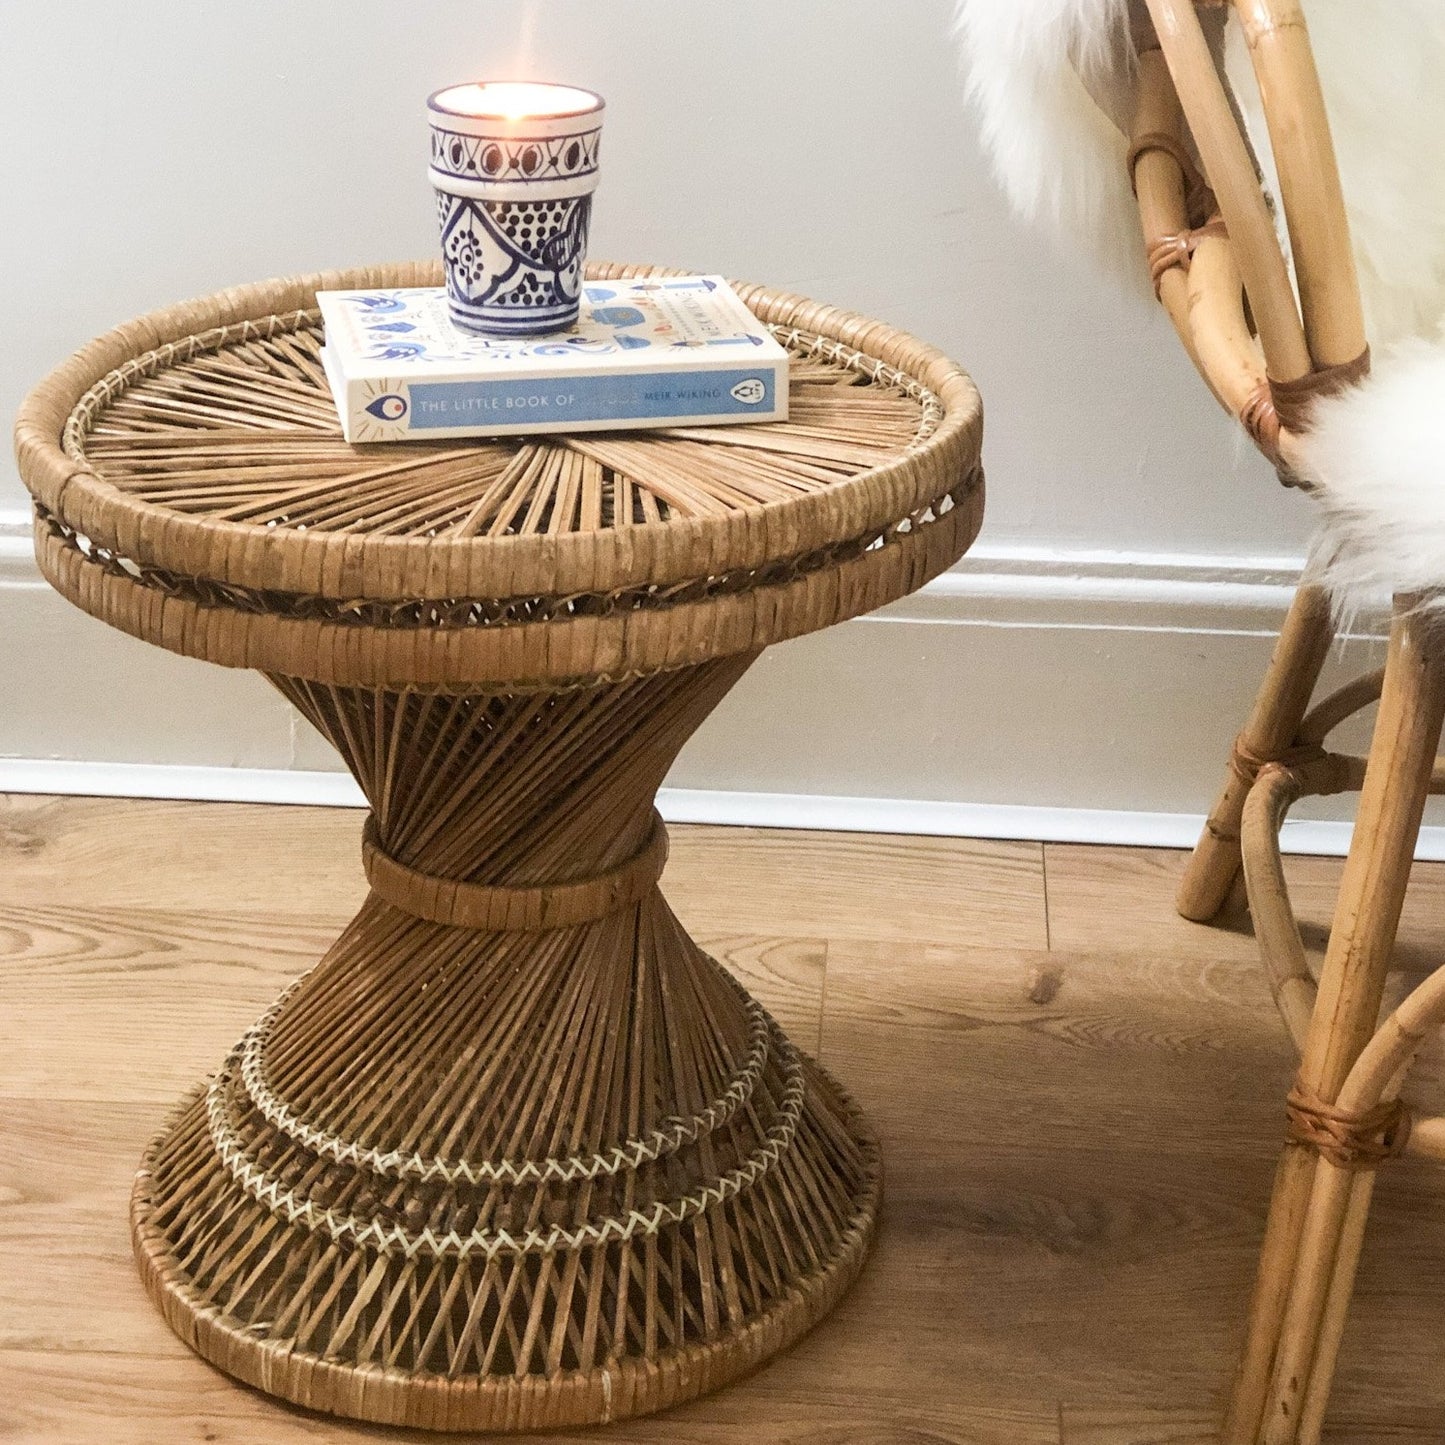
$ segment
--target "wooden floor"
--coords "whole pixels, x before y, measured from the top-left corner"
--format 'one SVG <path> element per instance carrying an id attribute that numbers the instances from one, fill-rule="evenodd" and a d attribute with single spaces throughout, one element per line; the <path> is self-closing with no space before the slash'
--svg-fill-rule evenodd
<path id="1" fill-rule="evenodd" d="M 845 1304 L 789 1356 L 717 1397 L 601 1437 L 672 1445 L 996 1442 L 1000 1445 L 1179 1445 L 1210 1440 L 1259 1238 L 1290 1062 L 1241 919 L 1219 930 L 1183 924 L 1169 905 L 1182 854 L 1104 848 L 678 827 L 665 886 L 682 919 L 857 1093 L 883 1133 L 888 1174 L 886 1215 L 876 1254 Z M 128 1445 L 423 1439 L 350 1427 L 282 1407 L 212 1371 L 171 1337 L 143 1295 L 130 1262 L 125 1216 L 130 1176 L 143 1145 L 175 1097 L 211 1067 L 284 982 L 314 959 L 361 899 L 357 811 L 14 797 L 0 800 L 0 1440 Z M 1335 1401 L 1331 1440 L 1359 1445 L 1445 1440 L 1445 1179 L 1407 1161 L 1383 1179 Z M 1420 867 L 1400 953 L 1411 970 L 1430 965 L 1445 929 L 1445 867 Z M 1302 860 L 1292 866 L 1313 941 L 1321 941 L 1338 864 Z"/>

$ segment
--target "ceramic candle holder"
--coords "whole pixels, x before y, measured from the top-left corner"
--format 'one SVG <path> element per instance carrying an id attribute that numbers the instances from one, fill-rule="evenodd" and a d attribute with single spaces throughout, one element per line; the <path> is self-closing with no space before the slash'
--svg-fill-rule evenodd
<path id="1" fill-rule="evenodd" d="M 515 82 L 489 82 L 451 86 L 429 97 L 430 177 L 437 194 L 439 224 L 451 319 L 467 332 L 498 336 L 536 335 L 564 329 L 577 320 L 593 191 L 598 181 L 598 157 L 604 102 L 592 92 L 566 86 Z"/>

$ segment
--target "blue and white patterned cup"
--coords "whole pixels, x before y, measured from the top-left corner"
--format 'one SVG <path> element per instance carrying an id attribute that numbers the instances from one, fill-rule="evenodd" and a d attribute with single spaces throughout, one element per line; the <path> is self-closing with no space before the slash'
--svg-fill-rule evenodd
<path id="1" fill-rule="evenodd" d="M 578 316 L 593 191 L 598 182 L 598 153 L 605 102 L 594 93 L 573 87 L 525 82 L 485 82 L 448 87 L 428 99 L 431 148 L 429 174 L 437 195 L 439 224 L 451 319 L 463 331 L 495 336 L 528 336 L 566 329 Z"/>

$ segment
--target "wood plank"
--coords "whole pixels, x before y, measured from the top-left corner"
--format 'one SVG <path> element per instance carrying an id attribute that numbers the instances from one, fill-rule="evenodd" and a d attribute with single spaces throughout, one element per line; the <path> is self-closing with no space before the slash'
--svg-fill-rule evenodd
<path id="1" fill-rule="evenodd" d="M 238 913 L 16 906 L 0 908 L 0 955 L 4 960 L 6 1008 L 0 1018 L 4 1092 L 18 1097 L 84 1099 L 100 1102 L 151 1100 L 162 1110 L 219 1064 L 239 1036 L 290 980 L 313 964 L 339 931 L 339 922 Z"/>
<path id="2" fill-rule="evenodd" d="M 0 904 L 56 905 L 214 911 L 256 911 L 272 916 L 317 915 L 343 921 L 358 909 L 366 891 L 360 860 L 361 810 L 349 809 L 0 795 Z"/>
<path id="3" fill-rule="evenodd" d="M 1205 959 L 1258 957 L 1240 888 L 1216 924 L 1191 923 L 1174 913 L 1173 896 L 1188 857 L 1185 851 L 1051 843 L 1045 847 L 1050 935 L 1054 947 L 1072 951 L 1100 950 L 1111 953 L 1145 951 Z M 1418 972 L 1437 966 L 1442 956 L 1441 918 L 1445 916 L 1445 863 L 1416 863 L 1402 920 L 1398 956 L 1399 966 Z M 1312 952 L 1321 955 L 1327 938 L 1343 859 L 1292 857 L 1285 859 L 1286 874 L 1303 935 Z"/>
<path id="4" fill-rule="evenodd" d="M 1185 1411 L 1118 1408 L 1073 1407 L 1066 1402 L 1061 1411 L 1062 1445 L 1217 1445 L 1219 1421 L 1208 1414 Z"/>
<path id="5" fill-rule="evenodd" d="M 230 1380 L 177 1345 L 175 1351 L 151 1355 L 0 1351 L 0 1436 L 17 1445 L 155 1445 L 159 1441 L 204 1441 L 219 1445 L 284 1445 L 304 1441 L 455 1441 L 460 1445 L 503 1437 L 435 1434 L 354 1425 L 287 1406 Z M 648 1419 L 624 1422 L 602 1431 L 576 1431 L 524 1437 L 553 1445 L 593 1445 L 600 1439 L 627 1445 L 842 1445 L 1058 1445 L 1056 1413 L 1052 1406 L 1024 1413 L 973 1405 L 960 1407 L 898 1396 L 855 1400 L 850 1381 L 829 1379 L 825 1360 L 806 1339 L 797 1352 L 707 1400 Z"/>
<path id="6" fill-rule="evenodd" d="M 1217 1080 L 1207 1052 L 1195 1068 L 1174 1020 L 1131 1026 L 1111 1048 L 1097 1020 L 1107 1016 L 1069 960 L 1053 1004 L 1032 1005 L 1030 959 L 963 950 L 917 963 L 832 944 L 824 1022 L 824 1059 L 846 1079 L 882 1134 L 888 1171 L 887 1227 L 875 1267 L 845 1304 L 908 1320 L 908 1372 L 920 1389 L 946 1378 L 995 1403 L 1021 1402 L 1045 1380 L 1059 1395 L 1108 1400 L 1123 1386 L 1145 1382 L 1165 1400 L 1207 1407 L 1229 1358 L 1229 1341 L 1257 1246 L 1273 1150 L 1253 1140 L 1229 1150 L 1229 1121 L 1238 1106 Z M 1210 1140 L 1208 1149 L 1191 1150 L 1179 1124 L 1186 1118 Z M 840 1346 L 839 1369 L 862 1369 L 863 1360 L 846 1352 L 851 1336 Z M 1180 1089 L 1177 1108 L 1155 1095 L 1166 1078 Z M 1205 1079 L 1213 1097 L 1188 1097 Z M 1164 1325 L 1191 1320 L 1187 1333 Z"/>
<path id="7" fill-rule="evenodd" d="M 933 947 L 911 950 L 894 944 L 846 940 L 830 943 L 822 1059 L 861 1091 L 866 1074 L 889 1110 L 911 1133 L 915 1117 L 926 1116 L 938 1132 L 936 1148 L 955 1147 L 962 1156 L 974 1139 L 991 1148 L 1144 1150 L 1151 1156 L 1191 1156 L 1204 1147 L 1234 1155 L 1243 1145 L 1267 1162 L 1283 1132 L 1283 1099 L 1291 1073 L 1290 1055 L 1256 962 L 1199 962 L 1187 958 Z M 889 1050 L 905 1046 L 912 1066 L 901 1070 Z M 896 1196 L 902 1181 L 890 1170 L 890 1191 Z M 1258 1087 L 1241 1088 L 1241 1069 Z"/>
<path id="8" fill-rule="evenodd" d="M 994 1404 L 1021 1401 L 1045 1379 L 1074 1406 L 1108 1407 L 1118 1400 L 1212 1419 L 1232 1366 L 1262 1227 L 1291 1061 L 1256 970 L 1246 963 L 1157 956 L 906 949 L 836 940 L 830 944 L 822 1056 L 848 1083 L 881 1132 L 888 1166 L 888 1221 L 876 1265 L 846 1304 L 908 1321 L 908 1368 L 922 1389 L 955 1379 Z M 1437 1224 L 1445 1186 L 1437 1172 L 1404 1160 L 1383 1185 L 1340 1376 L 1339 1409 L 1408 1428 L 1427 1418 L 1445 1435 L 1445 1379 L 1422 1344 L 1445 1328 L 1445 1243 Z M 837 1347 L 840 1370 L 865 1368 L 850 1331 Z M 1038 987 L 1041 968 L 1054 970 L 1052 983 Z"/>
<path id="9" fill-rule="evenodd" d="M 1174 913 L 1173 897 L 1188 856 L 1183 851 L 1049 844 L 1045 850 L 1051 940 L 1055 949 L 1164 959 L 1248 965 L 1262 981 L 1262 967 L 1241 885 L 1217 922 L 1208 926 L 1190 922 Z M 1386 990 L 1385 1008 L 1389 1009 L 1445 959 L 1445 864 L 1416 863 Z M 1293 857 L 1285 860 L 1286 873 L 1307 954 L 1317 976 L 1324 958 L 1343 859 Z M 1406 1094 L 1433 1109 L 1445 1109 L 1445 1038 L 1428 1041 L 1417 1062 Z M 1283 1029 L 1271 1004 L 1263 1004 L 1273 1028 Z M 1259 998 L 1268 999 L 1261 982 Z"/>
<path id="10" fill-rule="evenodd" d="M 682 919 L 694 931 L 743 930 L 756 933 L 979 944 L 1002 948 L 1046 946 L 1041 848 L 1035 843 L 720 827 L 673 829 L 675 842 L 662 886 Z"/>
<path id="11" fill-rule="evenodd" d="M 1217 1445 L 1219 1420 L 1210 1415 L 1197 1412 L 1139 1407 L 1076 1407 L 1066 1403 L 1061 1409 L 1062 1445 Z M 1429 1419 L 1380 1425 L 1365 1419 L 1339 1419 L 1324 1431 L 1324 1445 L 1402 1445 L 1407 1442 L 1438 1441 L 1439 1433 Z"/>
<path id="12" fill-rule="evenodd" d="M 0 1097 L 3 1143 L 0 1164 L 0 1346 L 41 1350 L 166 1351 L 173 1343 L 168 1330 L 145 1296 L 132 1262 L 128 1228 L 128 1203 L 132 1179 L 143 1147 L 164 1121 L 164 1112 L 149 1104 L 73 1103 Z"/>
<path id="13" fill-rule="evenodd" d="M 333 1441 L 338 1435 L 326 1417 L 291 1410 L 256 1391 L 240 1386 L 181 1348 L 163 1354 L 122 1356 L 81 1352 L 0 1350 L 0 1435 L 8 1441 L 72 1445 L 104 1441 L 114 1445 L 150 1445 L 162 1441 L 202 1441 L 225 1445 L 270 1445 L 285 1441 Z M 378 1430 L 356 1438 L 383 1438 Z"/>
<path id="14" fill-rule="evenodd" d="M 1052 947 L 1072 953 L 1096 951 L 1110 954 L 1148 952 L 1173 958 L 1255 960 L 1257 954 L 1246 911 L 1237 893 L 1215 924 L 1203 925 L 1183 920 L 1173 909 L 1173 895 L 1189 854 L 1179 850 L 1143 849 L 1091 845 L 1047 844 L 1044 851 L 1048 893 L 1048 920 Z"/>
<path id="15" fill-rule="evenodd" d="M 714 933 L 700 928 L 692 935 L 701 948 L 725 966 L 763 1004 L 797 1045 L 815 1056 L 821 1047 L 821 1026 L 826 967 L 827 942 L 821 938 L 789 938 L 743 934 Z"/>

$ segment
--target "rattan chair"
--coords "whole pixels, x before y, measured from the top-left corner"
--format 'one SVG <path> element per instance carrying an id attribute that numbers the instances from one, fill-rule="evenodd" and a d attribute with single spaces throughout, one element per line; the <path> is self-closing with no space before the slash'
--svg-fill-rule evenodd
<path id="1" fill-rule="evenodd" d="M 1392 576 L 1393 616 L 1386 666 L 1309 705 L 1334 634 L 1330 587 L 1312 582 L 1298 591 L 1257 701 L 1232 752 L 1223 788 L 1181 884 L 1178 911 L 1202 923 L 1219 913 L 1242 867 L 1268 981 L 1302 1060 L 1287 1104 L 1288 1140 L 1279 1166 L 1239 1369 L 1222 1434 L 1227 1445 L 1291 1445 L 1319 1440 L 1378 1165 L 1402 1150 L 1445 1160 L 1445 1120 L 1416 1114 L 1397 1094 L 1423 1040 L 1445 1021 L 1445 969 L 1431 976 L 1381 1023 L 1385 982 L 1427 794 L 1445 791 L 1445 765 L 1435 760 L 1445 711 L 1445 650 L 1436 598 L 1420 590 L 1418 556 Z M 1130 171 L 1153 288 L 1205 382 L 1287 482 L 1317 492 L 1325 505 L 1324 556 L 1327 562 L 1364 542 L 1388 562 L 1390 546 L 1370 534 L 1373 516 L 1323 486 L 1319 432 L 1330 407 L 1365 393 L 1370 363 L 1354 246 L 1321 83 L 1299 0 L 1234 0 L 1227 18 L 1216 1 L 1147 0 L 1120 26 L 1117 0 L 1069 0 L 1017 5 L 1006 22 L 994 0 L 964 0 L 962 24 L 993 149 L 1036 143 L 1008 136 L 1007 105 L 1028 105 L 1023 130 L 1040 122 L 1044 53 L 1067 54 L 1097 101 L 1121 117 L 1120 83 L 1131 92 L 1116 156 Z M 1313 978 L 1285 886 L 1278 833 L 1288 808 L 1302 796 L 1360 790 L 1357 821 L 1320 977 Z M 1331 752 L 1326 738 L 1344 718 L 1379 703 L 1369 759 Z M 1226 18 L 1246 48 L 1259 89 L 1246 95 L 1223 62 L 1219 26 Z M 1012 177 L 1015 197 L 1067 221 L 1070 203 L 1037 176 Z M 1005 99 L 1006 77 L 977 75 L 1007 50 L 1031 57 L 1017 81 L 1028 94 Z M 1039 29 L 1033 51 L 1019 38 L 1032 10 Z M 1132 54 L 1100 64 L 1097 48 L 1111 44 Z"/>

